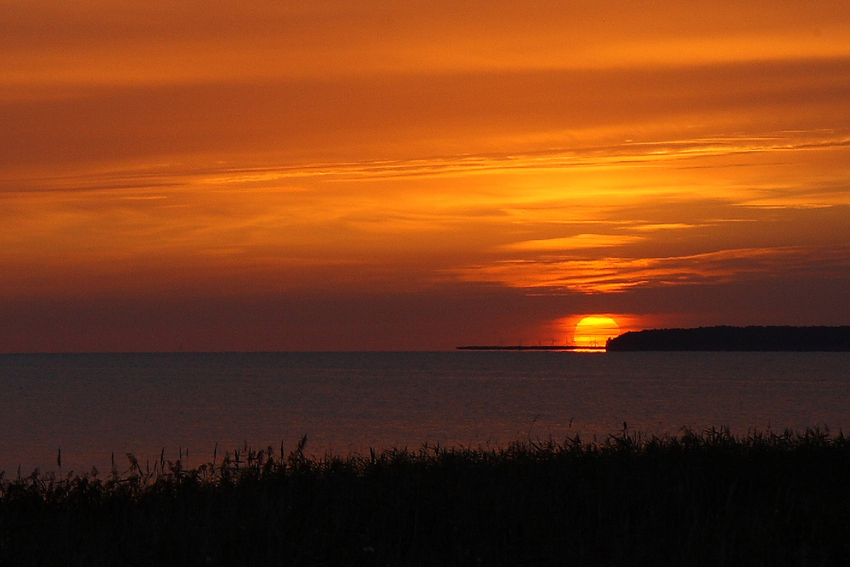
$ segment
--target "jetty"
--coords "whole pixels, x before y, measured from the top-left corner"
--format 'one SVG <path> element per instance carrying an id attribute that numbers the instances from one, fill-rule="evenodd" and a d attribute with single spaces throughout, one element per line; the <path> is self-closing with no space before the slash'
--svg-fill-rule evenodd
<path id="1" fill-rule="evenodd" d="M 606 346 L 591 346 L 569 345 L 511 345 L 507 346 L 497 345 L 470 345 L 468 346 L 458 346 L 456 350 L 489 351 L 554 351 L 605 352 Z"/>

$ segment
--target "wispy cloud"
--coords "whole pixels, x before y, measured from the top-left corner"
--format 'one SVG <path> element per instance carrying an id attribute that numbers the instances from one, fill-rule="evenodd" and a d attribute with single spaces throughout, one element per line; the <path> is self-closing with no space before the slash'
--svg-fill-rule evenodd
<path id="1" fill-rule="evenodd" d="M 617 228 L 622 228 L 630 230 L 634 230 L 644 232 L 652 232 L 666 230 L 678 230 L 694 228 L 698 225 L 683 223 L 648 223 L 646 224 L 636 224 Z"/>
<path id="2" fill-rule="evenodd" d="M 521 241 L 501 246 L 500 249 L 511 251 L 545 251 L 549 252 L 601 248 L 620 246 L 642 240 L 642 237 L 585 233 L 567 237 Z"/>
<path id="3" fill-rule="evenodd" d="M 847 132 L 816 130 L 793 132 L 778 132 L 770 136 L 734 136 L 648 142 L 633 142 L 594 146 L 580 146 L 529 152 L 446 155 L 412 159 L 345 161 L 243 167 L 176 164 L 148 165 L 138 168 L 95 170 L 84 173 L 64 173 L 53 176 L 18 176 L 0 186 L 1 191 L 90 190 L 105 190 L 162 187 L 193 184 L 204 187 L 245 185 L 252 187 L 279 186 L 282 181 L 313 178 L 328 182 L 372 181 L 386 179 L 404 179 L 528 171 L 552 171 L 609 167 L 624 167 L 662 162 L 674 165 L 676 161 L 747 154 L 766 154 L 805 150 L 836 148 L 850 148 L 850 136 Z M 754 199 L 744 203 L 760 206 Z M 300 190 L 297 186 L 285 190 Z"/>
<path id="4" fill-rule="evenodd" d="M 506 260 L 487 265 L 466 266 L 451 273 L 463 281 L 491 282 L 541 293 L 604 293 L 619 292 L 638 287 L 651 287 L 730 282 L 781 273 L 786 277 L 795 273 L 810 275 L 850 269 L 850 247 L 826 249 L 814 249 L 802 247 L 783 247 L 779 248 L 747 248 L 681 256 L 642 258 L 623 258 L 611 257 L 594 259 L 546 258 L 530 260 Z"/>

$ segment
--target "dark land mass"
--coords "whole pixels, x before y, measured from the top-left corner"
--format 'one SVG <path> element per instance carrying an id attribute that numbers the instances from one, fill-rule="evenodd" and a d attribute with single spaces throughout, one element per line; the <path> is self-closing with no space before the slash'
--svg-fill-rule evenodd
<path id="1" fill-rule="evenodd" d="M 672 437 L 643 437 L 625 432 L 591 444 L 574 437 L 562 443 L 530 441 L 501 449 L 424 447 L 418 451 L 398 450 L 339 458 L 305 458 L 302 444 L 288 456 L 276 450 L 242 451 L 194 469 L 182 469 L 180 462 L 156 462 L 150 469 L 130 458 L 130 468 L 123 474 L 73 476 L 36 473 L 11 480 L 0 476 L 0 566 L 58 565 L 115 566 L 242 566 L 478 566 L 789 565 L 850 565 L 850 441 L 820 430 L 731 436 L 728 431 L 682 432 Z"/>
<path id="2" fill-rule="evenodd" d="M 607 351 L 794 351 L 845 352 L 850 351 L 850 326 L 812 326 L 808 327 L 792 326 L 750 326 L 744 327 L 717 326 L 685 329 L 656 329 L 625 333 L 608 341 Z"/>

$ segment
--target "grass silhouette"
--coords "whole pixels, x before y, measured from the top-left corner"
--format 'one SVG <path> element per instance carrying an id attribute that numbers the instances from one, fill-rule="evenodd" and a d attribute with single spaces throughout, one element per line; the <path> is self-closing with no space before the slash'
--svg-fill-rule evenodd
<path id="1" fill-rule="evenodd" d="M 562 443 L 529 441 L 495 449 L 422 446 L 418 451 L 394 450 L 344 457 L 308 458 L 304 453 L 306 438 L 288 455 L 282 449 L 240 450 L 193 469 L 162 459 L 149 469 L 128 454 L 129 468 L 121 475 L 114 468 L 104 479 L 95 471 L 85 475 L 34 474 L 13 479 L 0 478 L 0 565 L 690 565 L 834 565 L 850 563 L 850 440 L 821 429 L 731 435 L 726 429 L 711 429 L 656 438 L 624 433 L 589 443 L 577 436 Z"/>

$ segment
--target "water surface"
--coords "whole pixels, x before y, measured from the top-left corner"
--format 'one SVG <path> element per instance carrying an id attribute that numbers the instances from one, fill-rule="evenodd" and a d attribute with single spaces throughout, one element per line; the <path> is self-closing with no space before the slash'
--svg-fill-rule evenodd
<path id="1" fill-rule="evenodd" d="M 0 355 L 0 471 L 56 470 L 57 449 L 62 448 L 63 470 L 108 469 L 112 453 L 123 471 L 128 451 L 144 459 L 176 458 L 179 449 L 190 449 L 190 465 L 209 460 L 217 443 L 220 450 L 241 446 L 290 448 L 306 433 L 311 454 L 362 452 L 369 448 L 418 447 L 424 444 L 497 446 L 523 439 L 606 436 L 627 427 L 651 434 L 674 433 L 683 427 L 725 426 L 740 434 L 750 429 L 828 427 L 836 431 L 850 424 L 850 353 L 690 353 L 440 352 L 436 353 L 284 353 Z"/>

